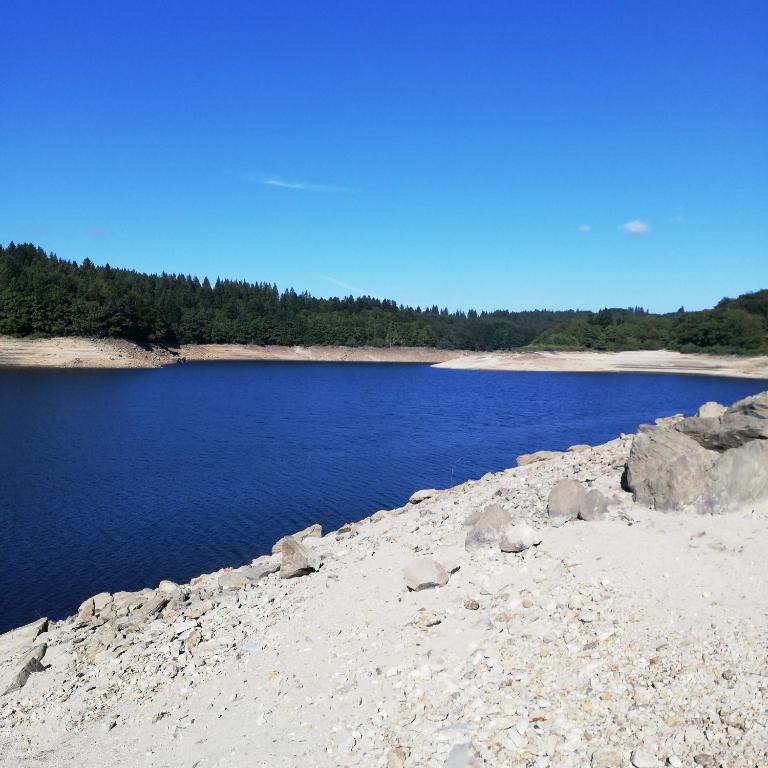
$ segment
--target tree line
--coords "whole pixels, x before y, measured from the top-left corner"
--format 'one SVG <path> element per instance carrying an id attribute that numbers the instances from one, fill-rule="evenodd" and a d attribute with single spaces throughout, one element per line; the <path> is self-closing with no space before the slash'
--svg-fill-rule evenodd
<path id="1" fill-rule="evenodd" d="M 143 343 L 177 344 L 192 343 L 249 343 L 265 345 L 429 346 L 450 349 L 493 350 L 527 347 L 619 350 L 668 348 L 696 351 L 758 352 L 767 349 L 768 291 L 760 291 L 733 299 L 724 299 L 713 310 L 654 315 L 640 307 L 604 309 L 599 312 L 535 310 L 531 311 L 453 312 L 433 306 L 412 308 L 372 297 L 317 298 L 291 289 L 280 292 L 275 284 L 216 279 L 215 283 L 189 275 L 149 274 L 93 264 L 88 258 L 80 264 L 61 259 L 33 245 L 12 243 L 0 249 L 0 334 L 19 336 L 91 336 L 124 338 Z"/>

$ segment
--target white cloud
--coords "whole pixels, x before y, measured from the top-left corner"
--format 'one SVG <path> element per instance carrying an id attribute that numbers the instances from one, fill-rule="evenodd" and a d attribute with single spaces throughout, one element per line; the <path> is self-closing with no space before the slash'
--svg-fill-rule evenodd
<path id="1" fill-rule="evenodd" d="M 638 219 L 634 219 L 620 225 L 619 229 L 630 235 L 642 235 L 647 234 L 650 230 L 650 226 L 645 222 Z"/>
<path id="2" fill-rule="evenodd" d="M 265 177 L 251 177 L 250 180 L 265 186 L 269 187 L 293 190 L 333 193 L 350 192 L 355 191 L 347 187 L 296 181 L 287 181 L 278 177 L 270 176 Z"/>
<path id="3" fill-rule="evenodd" d="M 341 280 L 332 276 L 322 275 L 323 279 L 354 294 L 369 296 L 376 298 L 380 298 L 375 294 Z"/>
<path id="4" fill-rule="evenodd" d="M 577 227 L 577 231 L 582 233 L 586 233 L 591 232 L 592 228 L 591 225 L 582 224 Z"/>

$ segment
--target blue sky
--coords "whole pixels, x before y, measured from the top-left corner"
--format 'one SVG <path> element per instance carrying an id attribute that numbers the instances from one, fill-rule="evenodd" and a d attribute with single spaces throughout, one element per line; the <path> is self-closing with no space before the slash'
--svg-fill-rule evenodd
<path id="1" fill-rule="evenodd" d="M 268 281 L 321 295 L 369 293 L 411 304 L 481 308 L 645 306 L 658 311 L 709 306 L 724 296 L 768 286 L 768 54 L 768 2 L 416 2 L 162 2 L 101 3 L 7 0 L 0 7 L 0 105 L 0 242 L 31 241 L 66 258 L 141 269 Z"/>

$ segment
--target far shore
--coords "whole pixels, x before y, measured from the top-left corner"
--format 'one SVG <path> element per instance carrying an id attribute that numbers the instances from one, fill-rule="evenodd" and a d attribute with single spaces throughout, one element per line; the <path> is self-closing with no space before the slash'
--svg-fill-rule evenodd
<path id="1" fill-rule="evenodd" d="M 141 346 L 125 340 L 66 337 L 31 339 L 0 336 L 0 368 L 80 368 L 87 369 L 154 368 L 181 362 L 230 361 L 270 361 L 412 363 L 429 364 L 437 368 L 465 370 L 552 372 L 622 372 L 682 374 L 768 379 L 768 356 L 752 357 L 680 353 L 666 350 L 614 352 L 576 351 L 545 351 L 485 352 L 447 350 L 425 347 L 365 347 L 319 346 L 299 347 L 226 344 L 184 345 L 177 349 L 154 346 Z"/>

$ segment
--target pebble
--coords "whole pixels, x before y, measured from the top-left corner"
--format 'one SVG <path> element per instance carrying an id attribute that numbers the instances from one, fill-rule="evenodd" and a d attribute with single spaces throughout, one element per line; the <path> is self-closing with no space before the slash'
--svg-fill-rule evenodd
<path id="1" fill-rule="evenodd" d="M 630 757 L 630 761 L 634 768 L 660 768 L 660 763 L 656 756 L 641 748 L 637 748 L 632 751 Z"/>

